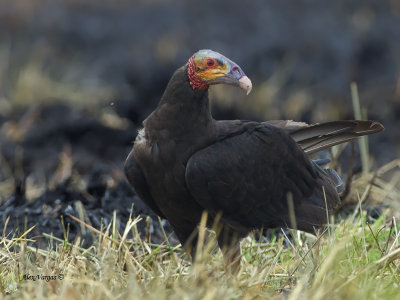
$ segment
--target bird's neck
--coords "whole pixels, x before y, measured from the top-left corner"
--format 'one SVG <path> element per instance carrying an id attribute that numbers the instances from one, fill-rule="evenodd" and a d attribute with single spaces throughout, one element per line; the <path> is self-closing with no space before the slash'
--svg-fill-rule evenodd
<path id="1" fill-rule="evenodd" d="M 143 123 L 146 129 L 146 133 L 153 135 L 158 135 L 161 131 L 166 132 L 171 136 L 183 134 L 189 135 L 193 132 L 200 133 L 210 127 L 213 121 L 210 110 L 208 95 L 208 91 L 192 88 L 189 82 L 187 65 L 179 69 L 173 74 L 156 109 Z"/>

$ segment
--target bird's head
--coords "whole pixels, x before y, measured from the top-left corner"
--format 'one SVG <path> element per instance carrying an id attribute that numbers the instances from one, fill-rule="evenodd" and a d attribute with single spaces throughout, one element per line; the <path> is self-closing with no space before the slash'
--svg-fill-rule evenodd
<path id="1" fill-rule="evenodd" d="M 206 90 L 210 85 L 217 84 L 226 84 L 235 85 L 245 90 L 248 95 L 252 88 L 252 84 L 250 80 L 238 65 L 229 59 L 217 52 L 210 50 L 200 50 L 191 57 L 188 62 L 188 72 L 189 82 L 193 89 Z"/>

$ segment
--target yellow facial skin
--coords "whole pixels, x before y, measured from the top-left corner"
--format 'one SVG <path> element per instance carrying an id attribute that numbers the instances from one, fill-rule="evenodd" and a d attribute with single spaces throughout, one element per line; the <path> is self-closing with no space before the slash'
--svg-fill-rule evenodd
<path id="1" fill-rule="evenodd" d="M 194 58 L 195 70 L 195 74 L 201 79 L 207 82 L 217 78 L 221 77 L 230 72 L 230 66 L 226 63 L 219 59 L 207 56 L 198 56 Z"/>
<path id="2" fill-rule="evenodd" d="M 200 50 L 193 55 L 189 60 L 191 76 L 194 75 L 196 79 L 205 84 L 205 86 L 197 87 L 201 89 L 206 89 L 209 85 L 220 84 L 228 84 L 237 86 L 245 90 L 248 95 L 253 87 L 250 80 L 236 63 L 217 52 L 205 49 L 206 50 Z M 196 89 L 196 84 L 189 83 Z"/>

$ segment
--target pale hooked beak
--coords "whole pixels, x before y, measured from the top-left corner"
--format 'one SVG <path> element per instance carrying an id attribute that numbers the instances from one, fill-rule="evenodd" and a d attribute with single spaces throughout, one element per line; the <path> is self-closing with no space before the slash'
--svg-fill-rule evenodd
<path id="1" fill-rule="evenodd" d="M 247 95 L 251 92 L 252 88 L 252 84 L 250 79 L 246 76 L 242 69 L 235 63 L 229 59 L 225 58 L 226 62 L 230 65 L 229 71 L 222 76 L 208 81 L 207 83 L 212 85 L 213 84 L 220 84 L 220 83 L 238 86 L 243 89 L 245 90 Z"/>
<path id="2" fill-rule="evenodd" d="M 246 96 L 247 94 L 248 96 L 252 89 L 252 83 L 250 79 L 246 76 L 244 75 L 238 80 L 239 84 L 239 87 L 245 90 L 246 92 Z"/>

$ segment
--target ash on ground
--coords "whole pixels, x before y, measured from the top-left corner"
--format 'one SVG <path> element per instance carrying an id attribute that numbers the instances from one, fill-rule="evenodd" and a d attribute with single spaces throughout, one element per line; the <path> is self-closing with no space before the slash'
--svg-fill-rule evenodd
<path id="1" fill-rule="evenodd" d="M 123 171 L 123 163 L 130 150 L 137 131 L 133 123 L 113 115 L 114 123 L 105 118 L 110 112 L 101 112 L 95 117 L 87 111 L 77 111 L 63 105 L 56 105 L 32 107 L 28 110 L 20 111 L 2 124 L 1 136 L 1 165 L 0 222 L 2 228 L 8 222 L 5 234 L 18 236 L 30 227 L 36 225 L 30 236 L 36 236 L 40 246 L 45 246 L 47 241 L 43 233 L 63 239 L 68 233 L 68 240 L 73 241 L 78 234 L 83 240 L 83 245 L 90 245 L 95 237 L 92 232 L 69 217 L 74 216 L 97 229 L 106 228 L 116 214 L 118 222 L 118 231 L 122 233 L 130 215 L 134 218 L 139 216 L 142 220 L 137 226 L 142 238 L 150 238 L 152 243 L 162 243 L 165 239 L 160 226 L 162 224 L 171 244 L 178 243 L 167 221 L 159 221 L 158 217 L 150 210 L 134 192 L 126 180 Z"/>

